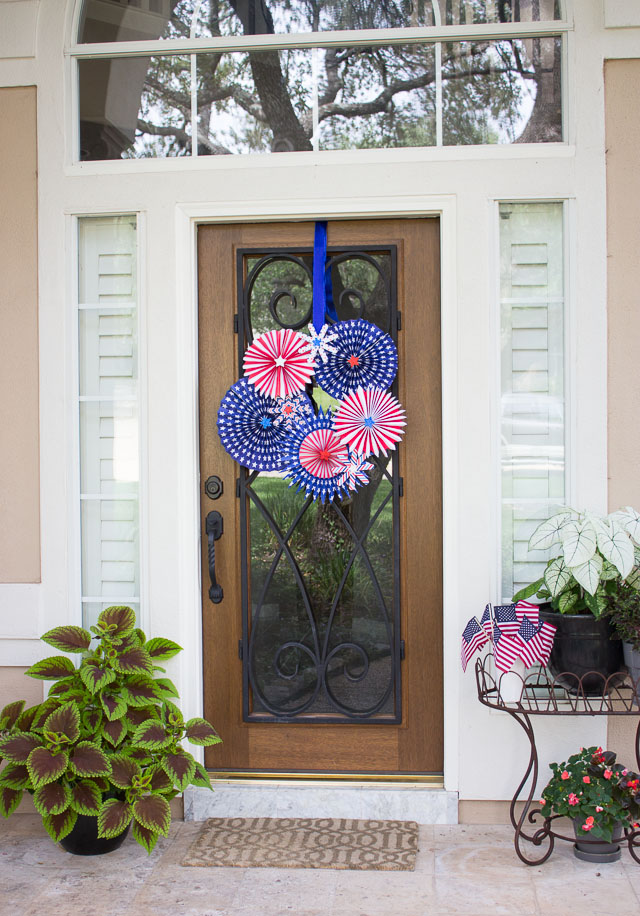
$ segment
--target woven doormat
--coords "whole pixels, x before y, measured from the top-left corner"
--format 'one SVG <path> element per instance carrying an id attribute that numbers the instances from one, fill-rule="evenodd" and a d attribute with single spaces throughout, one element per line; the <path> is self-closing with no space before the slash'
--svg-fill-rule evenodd
<path id="1" fill-rule="evenodd" d="M 264 818 L 213 818 L 206 821 L 183 861 L 184 866 L 209 866 L 350 869 L 359 870 L 414 870 L 418 846 L 418 826 L 416 822 L 340 819 Z"/>

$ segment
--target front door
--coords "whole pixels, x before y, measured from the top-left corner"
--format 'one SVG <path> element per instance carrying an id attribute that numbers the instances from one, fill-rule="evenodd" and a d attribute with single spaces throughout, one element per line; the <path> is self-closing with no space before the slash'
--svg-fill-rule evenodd
<path id="1" fill-rule="evenodd" d="M 222 447 L 215 424 L 221 399 L 242 373 L 242 355 L 257 333 L 288 326 L 305 332 L 311 319 L 314 226 L 312 222 L 201 226 L 198 235 L 199 309 L 200 439 L 205 714 L 215 725 L 224 743 L 206 752 L 208 768 L 235 773 L 419 774 L 443 771 L 441 426 L 439 256 L 439 223 L 435 218 L 329 222 L 327 258 L 337 316 L 343 321 L 361 317 L 381 328 L 397 342 L 399 370 L 392 389 L 407 412 L 406 435 L 394 452 L 370 459 L 369 484 L 323 504 L 296 490 L 280 472 L 248 470 L 239 466 Z M 307 390 L 318 410 L 336 405 L 318 386 Z M 209 598 L 213 558 L 220 601 Z"/>

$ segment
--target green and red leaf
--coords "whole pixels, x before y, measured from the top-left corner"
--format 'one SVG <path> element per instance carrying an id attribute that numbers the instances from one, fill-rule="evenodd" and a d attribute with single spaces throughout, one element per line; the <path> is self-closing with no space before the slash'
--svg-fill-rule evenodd
<path id="1" fill-rule="evenodd" d="M 178 698 L 179 694 L 173 682 L 168 678 L 155 678 L 155 683 L 161 690 L 163 698 L 171 697 Z"/>
<path id="2" fill-rule="evenodd" d="M 123 651 L 119 651 L 117 656 L 113 658 L 112 663 L 115 669 L 124 674 L 139 674 L 151 673 L 152 667 L 151 661 L 145 649 L 139 646 L 134 646 Z"/>
<path id="3" fill-rule="evenodd" d="M 104 838 L 111 838 L 120 835 L 126 828 L 132 818 L 132 807 L 125 801 L 117 799 L 108 799 L 102 803 L 98 816 L 98 836 Z"/>
<path id="4" fill-rule="evenodd" d="M 95 782 L 88 780 L 84 780 L 75 784 L 71 789 L 71 806 L 77 813 L 85 815 L 97 815 L 99 811 L 102 799 L 102 794 Z"/>
<path id="5" fill-rule="evenodd" d="M 161 714 L 161 718 L 164 723 L 172 727 L 178 727 L 182 728 L 184 725 L 184 719 L 181 711 L 178 706 L 174 704 L 169 700 L 165 699 L 162 706 Z"/>
<path id="6" fill-rule="evenodd" d="M 38 704 L 23 711 L 16 722 L 16 727 L 23 731 L 27 731 L 31 730 L 34 720 L 39 712 L 39 704 Z"/>
<path id="7" fill-rule="evenodd" d="M 186 722 L 185 728 L 186 728 L 185 736 L 191 743 L 201 746 L 211 746 L 222 742 L 212 725 L 203 718 L 194 718 Z"/>
<path id="8" fill-rule="evenodd" d="M 182 792 L 190 784 L 195 772 L 195 761 L 191 755 L 186 752 L 174 753 L 165 755 L 161 761 L 162 767 L 177 788 Z"/>
<path id="9" fill-rule="evenodd" d="M 139 724 L 131 738 L 131 742 L 135 745 L 152 750 L 160 749 L 168 744 L 171 740 L 171 735 L 167 735 L 166 729 L 161 722 L 156 719 L 152 719 Z"/>
<path id="10" fill-rule="evenodd" d="M 33 795 L 34 806 L 43 818 L 52 815 L 57 815 L 66 811 L 70 804 L 71 800 L 71 792 L 68 786 L 58 783 L 50 783 L 38 788 Z"/>
<path id="11" fill-rule="evenodd" d="M 105 739 L 115 748 L 124 738 L 127 732 L 126 726 L 123 720 L 121 719 L 114 721 L 107 721 L 102 724 L 102 733 Z"/>
<path id="12" fill-rule="evenodd" d="M 149 719 L 159 719 L 157 707 L 148 705 L 143 707 L 133 708 L 129 708 L 126 718 L 127 723 L 132 731 L 139 725 Z"/>
<path id="13" fill-rule="evenodd" d="M 170 659 L 182 651 L 182 647 L 176 643 L 168 639 L 160 637 L 156 637 L 148 641 L 144 647 L 153 661 L 162 661 Z"/>
<path id="14" fill-rule="evenodd" d="M 94 694 L 116 679 L 116 675 L 114 671 L 103 663 L 95 659 L 86 659 L 80 667 L 80 674 L 83 682 L 90 691 Z"/>
<path id="15" fill-rule="evenodd" d="M 58 842 L 70 833 L 74 826 L 77 820 L 77 813 L 71 808 L 69 808 L 61 814 L 51 815 L 43 818 L 43 825 L 53 840 Z"/>
<path id="16" fill-rule="evenodd" d="M 89 649 L 91 640 L 91 633 L 78 626 L 66 625 L 57 627 L 49 631 L 42 636 L 42 640 L 60 651 L 71 653 L 79 653 Z"/>
<path id="17" fill-rule="evenodd" d="M 51 712 L 60 707 L 61 703 L 59 699 L 55 697 L 50 697 L 38 706 L 36 713 L 34 716 L 32 726 L 32 731 L 37 730 L 42 730 L 47 719 Z"/>
<path id="18" fill-rule="evenodd" d="M 41 746 L 42 742 L 39 736 L 26 732 L 14 732 L 14 733 L 0 740 L 0 754 L 7 759 L 19 763 L 26 763 L 30 754 L 36 747 Z"/>
<path id="19" fill-rule="evenodd" d="M 6 705 L 0 712 L 0 730 L 11 728 L 15 725 L 25 705 L 25 700 L 17 700 Z"/>
<path id="20" fill-rule="evenodd" d="M 166 799 L 159 795 L 146 795 L 136 800 L 133 807 L 133 814 L 137 822 L 147 829 L 167 837 L 171 820 L 171 813 L 169 803 Z"/>
<path id="21" fill-rule="evenodd" d="M 109 760 L 102 750 L 93 742 L 85 741 L 77 744 L 69 762 L 70 769 L 79 776 L 86 777 L 109 776 L 111 771 Z"/>
<path id="22" fill-rule="evenodd" d="M 100 702 L 108 719 L 114 721 L 122 718 L 125 714 L 127 710 L 127 702 L 123 696 L 106 690 L 101 692 L 100 697 Z"/>
<path id="23" fill-rule="evenodd" d="M 42 660 L 36 663 L 26 670 L 26 674 L 32 677 L 45 680 L 56 680 L 60 678 L 65 678 L 75 672 L 75 668 L 71 660 L 63 656 L 53 656 Z"/>
<path id="24" fill-rule="evenodd" d="M 61 751 L 56 754 L 44 747 L 36 747 L 30 754 L 27 761 L 27 766 L 34 788 L 53 782 L 59 778 L 66 771 L 69 760 L 67 752 Z"/>
<path id="25" fill-rule="evenodd" d="M 149 853 L 151 853 L 157 842 L 159 834 L 151 830 L 134 820 L 132 828 L 132 834 L 135 840 Z"/>
<path id="26" fill-rule="evenodd" d="M 111 772 L 110 781 L 117 787 L 123 789 L 130 788 L 134 777 L 140 776 L 142 771 L 140 765 L 134 760 L 126 756 L 117 754 L 110 757 L 111 767 Z"/>
<path id="27" fill-rule="evenodd" d="M 55 732 L 63 735 L 67 738 L 69 742 L 74 742 L 78 739 L 80 732 L 80 712 L 75 702 L 68 702 L 50 714 L 44 725 L 44 730 L 48 732 Z"/>
<path id="28" fill-rule="evenodd" d="M 170 792 L 173 788 L 173 784 L 162 768 L 156 767 L 152 772 L 150 787 L 153 792 L 158 792 L 163 793 Z"/>
<path id="29" fill-rule="evenodd" d="M 195 786 L 211 789 L 213 790 L 210 777 L 206 769 L 200 763 L 196 761 L 195 766 L 195 772 L 192 778 L 191 784 Z"/>
<path id="30" fill-rule="evenodd" d="M 161 699 L 161 692 L 152 679 L 146 676 L 138 674 L 134 674 L 127 679 L 124 690 L 127 701 L 130 706 L 139 707 L 146 706 Z"/>
<path id="31" fill-rule="evenodd" d="M 17 790 L 4 786 L 0 788 L 0 813 L 3 817 L 7 818 L 15 811 L 19 804 L 23 794 L 23 790 Z"/>
<path id="32" fill-rule="evenodd" d="M 26 764 L 9 762 L 0 773 L 0 785 L 16 790 L 20 790 L 26 788 L 30 788 L 31 778 Z"/>
<path id="33" fill-rule="evenodd" d="M 59 696 L 67 692 L 73 687 L 75 680 L 74 676 L 69 676 L 59 680 L 51 686 L 48 692 L 48 696 Z"/>
<path id="34" fill-rule="evenodd" d="M 93 708 L 91 709 L 85 709 L 82 714 L 82 722 L 84 726 L 90 733 L 95 734 L 99 731 L 103 718 L 101 710 L 97 708 Z"/>
<path id="35" fill-rule="evenodd" d="M 98 627 L 109 631 L 112 635 L 122 637 L 126 636 L 134 630 L 136 622 L 135 612 L 130 607 L 122 606 L 113 606 L 104 610 L 98 617 Z"/>

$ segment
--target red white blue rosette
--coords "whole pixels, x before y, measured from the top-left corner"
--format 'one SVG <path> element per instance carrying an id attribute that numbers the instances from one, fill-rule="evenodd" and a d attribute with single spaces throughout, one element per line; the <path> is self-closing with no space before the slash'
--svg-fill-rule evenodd
<path id="1" fill-rule="evenodd" d="M 346 396 L 339 406 L 334 421 L 334 429 L 340 441 L 365 458 L 371 455 L 385 455 L 389 449 L 395 449 L 396 444 L 403 436 L 406 423 L 404 411 L 395 397 L 388 392 L 378 389 L 368 389 L 358 388 L 355 392 Z"/>
<path id="2" fill-rule="evenodd" d="M 375 325 L 363 319 L 355 319 L 337 323 L 331 328 L 334 338 L 331 342 L 334 352 L 328 352 L 326 361 L 318 365 L 315 372 L 317 384 L 331 396 L 340 399 L 360 387 L 385 389 L 390 387 L 397 373 L 398 363 L 397 349 L 391 337 Z"/>
<path id="3" fill-rule="evenodd" d="M 246 376 L 259 392 L 271 398 L 284 398 L 303 390 L 310 381 L 314 371 L 314 363 L 310 353 L 305 351 L 308 346 L 308 338 L 290 328 L 269 331 L 257 336 L 245 352 L 243 366 Z"/>
<path id="4" fill-rule="evenodd" d="M 291 479 L 291 485 L 298 484 L 297 490 L 304 489 L 314 500 L 329 501 L 339 492 L 344 492 L 344 467 L 348 460 L 348 450 L 341 442 L 333 430 L 333 421 L 330 410 L 325 415 L 321 408 L 318 415 L 312 418 L 302 420 L 289 435 L 288 446 L 285 458 L 286 466 L 286 477 Z"/>
<path id="5" fill-rule="evenodd" d="M 360 486 L 365 486 L 370 482 L 366 472 L 374 469 L 374 464 L 361 455 L 350 451 L 348 459 L 342 470 L 343 476 L 342 482 L 349 490 L 354 491 Z"/>
<path id="6" fill-rule="evenodd" d="M 278 401 L 261 394 L 246 378 L 242 378 L 231 387 L 222 400 L 217 417 L 217 428 L 223 447 L 239 464 L 252 470 L 265 471 L 283 470 L 285 464 L 285 456 L 290 434 L 286 424 L 278 422 Z M 313 410 L 309 398 L 302 392 L 295 396 L 297 410 L 300 416 L 313 418 Z"/>

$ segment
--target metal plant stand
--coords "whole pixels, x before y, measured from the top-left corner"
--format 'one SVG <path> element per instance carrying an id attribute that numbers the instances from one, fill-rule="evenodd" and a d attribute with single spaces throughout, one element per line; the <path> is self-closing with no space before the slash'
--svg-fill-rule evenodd
<path id="1" fill-rule="evenodd" d="M 636 764 L 640 772 L 640 707 L 638 703 L 639 684 L 632 684 L 625 672 L 619 672 L 602 681 L 601 695 L 592 696 L 594 672 L 590 672 L 581 679 L 568 672 L 555 677 L 545 668 L 537 667 L 524 678 L 521 698 L 516 702 L 505 702 L 499 690 L 494 673 L 492 655 L 487 655 L 476 662 L 475 669 L 478 699 L 485 706 L 508 713 L 522 727 L 530 743 L 530 756 L 526 771 L 514 794 L 510 806 L 510 819 L 515 832 L 514 843 L 517 855 L 525 864 L 533 866 L 542 864 L 551 856 L 556 840 L 575 842 L 575 837 L 561 834 L 554 829 L 554 823 L 560 816 L 554 815 L 540 820 L 541 808 L 531 808 L 538 776 L 538 757 L 532 716 L 639 716 L 635 742 Z M 623 841 L 628 845 L 630 855 L 640 865 L 640 829 L 625 828 Z M 530 778 L 530 787 L 520 817 L 516 818 L 516 805 Z M 598 843 L 602 841 L 583 838 L 580 843 Z M 534 857 L 535 849 L 540 849 L 541 855 Z M 584 690 L 588 678 L 591 687 Z"/>

